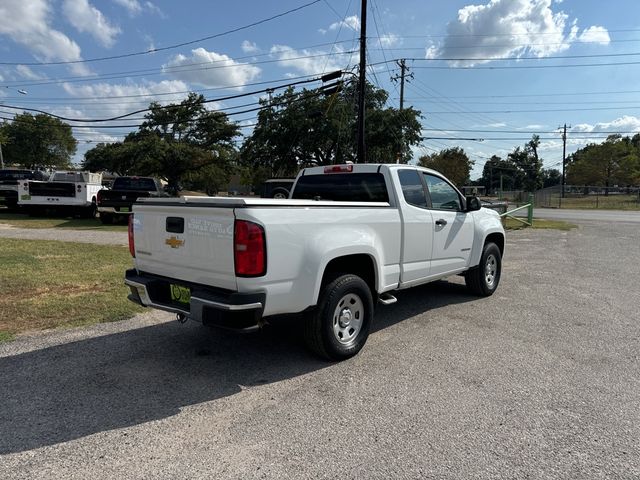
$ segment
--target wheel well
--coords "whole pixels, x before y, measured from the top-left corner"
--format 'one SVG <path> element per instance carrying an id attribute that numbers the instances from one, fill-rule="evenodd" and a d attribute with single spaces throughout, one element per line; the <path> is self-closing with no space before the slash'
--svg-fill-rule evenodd
<path id="1" fill-rule="evenodd" d="M 376 292 L 376 275 L 374 261 L 369 255 L 363 254 L 355 254 L 335 258 L 329 262 L 325 269 L 322 280 L 322 287 L 330 282 L 338 276 L 342 274 L 353 274 L 358 276 L 366 282 L 374 296 Z"/>
<path id="2" fill-rule="evenodd" d="M 498 247 L 500 251 L 501 257 L 504 253 L 504 237 L 502 234 L 498 233 L 493 233 L 489 235 L 488 235 L 485 240 L 485 245 L 488 243 L 495 243 Z"/>

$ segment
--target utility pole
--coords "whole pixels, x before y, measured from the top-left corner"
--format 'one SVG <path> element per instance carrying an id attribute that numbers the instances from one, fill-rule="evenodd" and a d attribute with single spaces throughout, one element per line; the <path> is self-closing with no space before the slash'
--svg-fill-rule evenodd
<path id="1" fill-rule="evenodd" d="M 358 91 L 357 146 L 357 163 L 366 163 L 365 131 L 365 101 L 366 79 L 366 32 L 367 0 L 361 0 L 361 21 L 360 44 L 359 78 Z"/>
<path id="2" fill-rule="evenodd" d="M 404 107 L 404 94 L 405 78 L 413 78 L 413 74 L 406 75 L 408 68 L 406 65 L 406 60 L 401 58 L 397 63 L 401 70 L 400 76 L 396 76 L 391 78 L 392 81 L 396 82 L 400 79 L 400 101 L 399 108 L 400 116 L 402 119 L 402 114 Z M 396 163 L 400 163 L 402 153 L 398 152 L 396 160 Z M 401 126 L 401 146 L 403 142 L 403 130 Z"/>
<path id="3" fill-rule="evenodd" d="M 0 137 L 0 168 L 4 169 L 4 162 L 2 148 L 1 135 Z M 4 126 L 4 122 L 0 125 L 0 126 Z"/>
<path id="4" fill-rule="evenodd" d="M 566 178 L 565 174 L 566 158 L 566 151 L 567 129 L 567 125 L 565 122 L 564 127 L 558 127 L 563 129 L 563 133 L 562 137 L 563 141 L 562 169 L 561 197 L 561 198 L 565 198 L 565 188 Z M 571 128 L 571 126 L 568 127 Z"/>

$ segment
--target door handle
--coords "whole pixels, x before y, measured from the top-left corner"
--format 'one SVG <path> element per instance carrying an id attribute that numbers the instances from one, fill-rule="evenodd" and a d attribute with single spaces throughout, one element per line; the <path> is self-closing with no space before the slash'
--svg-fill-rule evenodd
<path id="1" fill-rule="evenodd" d="M 435 222 L 435 224 L 438 226 L 443 226 L 447 225 L 447 221 L 443 219 L 440 219 Z"/>

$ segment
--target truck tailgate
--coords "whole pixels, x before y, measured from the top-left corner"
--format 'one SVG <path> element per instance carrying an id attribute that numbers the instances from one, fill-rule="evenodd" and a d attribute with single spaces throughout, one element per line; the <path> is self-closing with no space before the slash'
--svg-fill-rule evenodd
<path id="1" fill-rule="evenodd" d="M 234 231 L 234 208 L 230 206 L 194 206 L 145 203 L 134 205 L 133 231 L 136 254 L 135 265 L 139 271 L 229 290 L 237 290 L 234 261 L 233 239 Z"/>

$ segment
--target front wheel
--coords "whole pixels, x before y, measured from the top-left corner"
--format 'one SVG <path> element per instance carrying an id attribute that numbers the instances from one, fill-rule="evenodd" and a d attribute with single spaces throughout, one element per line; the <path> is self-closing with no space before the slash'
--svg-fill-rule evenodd
<path id="1" fill-rule="evenodd" d="M 373 317 L 373 299 L 369 286 L 360 277 L 350 274 L 345 274 L 334 279 L 323 288 L 317 307 L 312 317 L 306 322 L 304 334 L 306 342 L 310 349 L 319 355 L 330 360 L 342 360 L 356 355 L 364 346 L 368 337 Z"/>
<path id="2" fill-rule="evenodd" d="M 489 296 L 493 294 L 497 288 L 501 277 L 501 252 L 497 245 L 493 243 L 487 243 L 484 248 L 478 267 L 468 271 L 465 276 L 466 285 L 472 293 L 481 296 Z"/>

